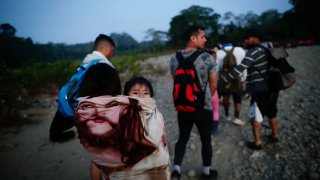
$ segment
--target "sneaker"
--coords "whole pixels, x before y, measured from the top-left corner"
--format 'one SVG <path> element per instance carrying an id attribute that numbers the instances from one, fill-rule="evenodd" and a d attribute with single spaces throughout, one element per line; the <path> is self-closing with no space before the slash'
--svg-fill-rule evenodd
<path id="1" fill-rule="evenodd" d="M 181 174 L 176 170 L 174 170 L 171 174 L 171 180 L 180 180 Z"/>
<path id="2" fill-rule="evenodd" d="M 245 125 L 245 122 L 238 118 L 235 118 L 233 122 L 233 123 L 241 126 Z"/>
<path id="3" fill-rule="evenodd" d="M 218 175 L 217 171 L 212 169 L 210 169 L 210 171 L 209 175 L 207 175 L 203 173 L 201 175 L 201 179 L 216 179 Z"/>
<path id="4" fill-rule="evenodd" d="M 264 136 L 267 143 L 278 143 L 279 142 L 279 138 L 277 136 L 276 138 L 274 137 L 270 134 L 271 135 L 266 135 Z"/>
<path id="5" fill-rule="evenodd" d="M 256 150 L 261 150 L 262 149 L 262 145 L 261 144 L 257 145 L 256 146 L 255 142 L 247 142 L 246 144 L 249 149 Z"/>
<path id="6" fill-rule="evenodd" d="M 231 121 L 231 117 L 229 116 L 225 116 L 225 118 L 227 121 Z"/>

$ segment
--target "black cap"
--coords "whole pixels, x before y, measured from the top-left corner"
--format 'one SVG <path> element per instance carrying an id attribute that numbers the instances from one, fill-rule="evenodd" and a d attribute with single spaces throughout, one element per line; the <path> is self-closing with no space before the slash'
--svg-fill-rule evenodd
<path id="1" fill-rule="evenodd" d="M 259 38 L 260 41 L 264 40 L 263 39 L 263 35 L 262 31 L 259 30 L 255 28 L 248 28 L 250 29 L 246 29 L 244 35 L 244 39 L 246 39 L 250 37 L 255 37 Z"/>

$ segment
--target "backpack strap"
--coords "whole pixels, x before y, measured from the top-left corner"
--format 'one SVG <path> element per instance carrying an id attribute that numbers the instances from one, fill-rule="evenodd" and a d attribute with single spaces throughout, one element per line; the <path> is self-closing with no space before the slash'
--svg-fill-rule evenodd
<path id="1" fill-rule="evenodd" d="M 192 62 L 192 63 L 196 60 L 199 55 L 203 53 L 204 52 L 200 50 L 196 50 L 195 52 L 190 55 L 190 56 L 186 58 L 183 56 L 181 51 L 176 52 L 176 57 L 178 61 L 179 64 L 184 64 L 186 62 Z"/>
<path id="2" fill-rule="evenodd" d="M 230 50 L 230 51 L 225 50 L 227 49 L 222 48 L 222 50 L 226 53 L 231 52 L 229 53 L 233 53 L 233 51 L 235 48 L 233 45 L 231 49 Z"/>
<path id="3" fill-rule="evenodd" d="M 187 62 L 191 62 L 192 65 L 199 55 L 203 53 L 205 51 L 199 50 L 197 50 L 193 53 L 189 56 L 190 57 L 184 58 L 181 51 L 177 51 L 176 53 L 176 57 L 178 61 L 179 65 L 183 65 Z M 205 97 L 205 94 L 207 87 L 208 82 L 206 82 L 204 93 L 202 90 L 200 86 L 200 81 L 198 77 L 197 72 L 195 72 L 196 74 L 196 82 L 198 86 L 199 86 L 201 91 L 202 91 Z"/>
<path id="4" fill-rule="evenodd" d="M 90 67 L 92 64 L 96 64 L 100 62 L 101 61 L 103 61 L 103 59 L 94 59 L 90 61 L 87 65 L 87 67 L 86 66 L 85 68 L 84 63 L 81 63 L 81 64 L 77 66 L 76 71 L 77 69 L 77 72 L 85 70 L 89 65 Z"/>

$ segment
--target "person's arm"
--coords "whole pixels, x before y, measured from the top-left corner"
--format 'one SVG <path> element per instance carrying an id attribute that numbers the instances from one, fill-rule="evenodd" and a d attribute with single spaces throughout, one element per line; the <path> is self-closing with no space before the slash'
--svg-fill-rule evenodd
<path id="1" fill-rule="evenodd" d="M 254 57 L 255 52 L 251 52 L 253 51 L 249 52 L 248 52 L 245 57 L 238 66 L 237 66 L 231 70 L 229 72 L 224 78 L 220 79 L 219 78 L 219 82 L 221 81 L 226 83 L 231 81 L 237 77 L 239 77 L 247 68 L 251 66 L 253 62 L 256 57 Z"/>
<path id="2" fill-rule="evenodd" d="M 217 88 L 217 73 L 215 72 L 213 72 L 209 74 L 209 85 L 211 93 L 211 95 L 215 95 L 214 94 Z"/>
<path id="3" fill-rule="evenodd" d="M 173 54 L 170 59 L 170 73 L 173 78 L 174 76 L 175 70 L 177 69 L 178 63 L 176 59 L 175 54 Z"/>
<path id="4" fill-rule="evenodd" d="M 214 94 L 217 88 L 218 72 L 218 67 L 219 69 L 217 62 L 214 60 L 213 60 L 212 56 L 209 56 L 207 60 L 208 64 L 207 63 L 208 70 L 208 74 L 209 72 L 208 77 L 209 86 L 211 93 L 211 95 L 215 95 Z"/>
<path id="5" fill-rule="evenodd" d="M 92 162 L 91 161 L 90 168 L 90 174 L 91 180 L 101 180 L 102 174 L 99 168 Z"/>

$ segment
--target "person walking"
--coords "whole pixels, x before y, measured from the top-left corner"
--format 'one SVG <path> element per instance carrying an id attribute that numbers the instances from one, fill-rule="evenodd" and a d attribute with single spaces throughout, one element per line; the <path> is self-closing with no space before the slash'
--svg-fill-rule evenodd
<path id="1" fill-rule="evenodd" d="M 251 123 L 253 132 L 254 142 L 247 142 L 247 147 L 254 150 L 258 150 L 262 149 L 261 136 L 261 125 L 264 115 L 268 117 L 272 132 L 270 135 L 266 135 L 267 142 L 275 143 L 279 143 L 278 132 L 277 107 L 277 103 L 279 91 L 272 91 L 263 77 L 267 77 L 268 61 L 268 52 L 263 48 L 258 46 L 262 43 L 261 42 L 263 37 L 259 31 L 255 29 L 248 29 L 245 34 L 245 43 L 248 49 L 245 57 L 239 65 L 233 69 L 223 78 L 219 79 L 219 83 L 225 83 L 229 82 L 236 77 L 239 77 L 246 68 L 248 73 L 246 81 L 246 87 L 249 92 L 251 92 L 251 102 L 250 113 Z"/>
<path id="2" fill-rule="evenodd" d="M 58 108 L 52 121 L 51 126 L 50 124 L 49 137 L 50 141 L 55 142 L 62 142 L 67 141 L 74 138 L 76 133 L 72 130 L 68 130 L 70 129 L 74 126 L 74 122 L 73 118 L 67 117 L 66 117 L 60 112 Z M 113 49 L 115 48 L 115 44 L 111 37 L 108 36 L 103 34 L 99 34 L 96 38 L 94 44 L 94 51 L 86 56 L 83 61 L 81 67 L 84 68 L 91 62 L 94 60 L 100 60 L 105 63 L 113 67 L 112 63 L 108 60 L 108 59 L 112 57 L 113 53 Z"/>
<path id="3" fill-rule="evenodd" d="M 184 63 L 191 58 L 195 58 L 192 65 L 194 66 L 195 76 L 198 80 L 196 84 L 201 90 L 203 93 L 203 101 L 199 107 L 192 112 L 188 112 L 188 109 L 194 109 L 192 108 L 186 108 L 187 111 L 180 110 L 176 105 L 179 132 L 179 136 L 175 147 L 173 169 L 171 176 L 172 179 L 180 179 L 181 175 L 181 164 L 185 153 L 187 141 L 188 142 L 193 125 L 195 124 L 199 133 L 202 146 L 201 148 L 203 167 L 201 178 L 212 179 L 217 178 L 217 171 L 211 168 L 212 155 L 211 138 L 212 110 L 211 97 L 215 92 L 217 85 L 217 78 L 216 76 L 217 66 L 210 54 L 206 52 L 199 52 L 199 49 L 203 49 L 207 40 L 206 40 L 204 27 L 193 25 L 186 29 L 185 35 L 186 45 L 184 49 L 178 51 L 176 54 L 171 57 L 170 64 L 170 71 L 173 77 L 174 81 L 178 80 L 177 76 L 184 70 L 177 72 L 180 63 Z M 190 99 L 196 99 L 193 95 L 188 94 Z M 196 59 L 194 54 L 198 54 Z M 189 70 L 185 73 L 191 72 Z M 175 99 L 175 92 L 174 97 Z"/>
<path id="4" fill-rule="evenodd" d="M 243 48 L 239 47 L 234 47 L 229 36 L 227 35 L 221 35 L 222 48 L 216 52 L 216 60 L 219 67 L 219 77 L 222 77 L 234 67 L 240 64 L 242 60 L 245 56 L 245 52 Z M 246 78 L 243 76 L 239 78 L 233 79 L 230 86 L 220 85 L 219 83 L 218 88 L 220 93 L 223 98 L 222 103 L 224 107 L 225 116 L 226 120 L 232 120 L 229 114 L 230 98 L 232 95 L 234 106 L 234 118 L 233 123 L 241 126 L 246 123 L 240 119 L 241 101 L 242 85 L 242 81 Z M 228 62 L 230 61 L 236 61 L 234 62 Z M 247 75 L 244 72 L 243 75 Z"/>

